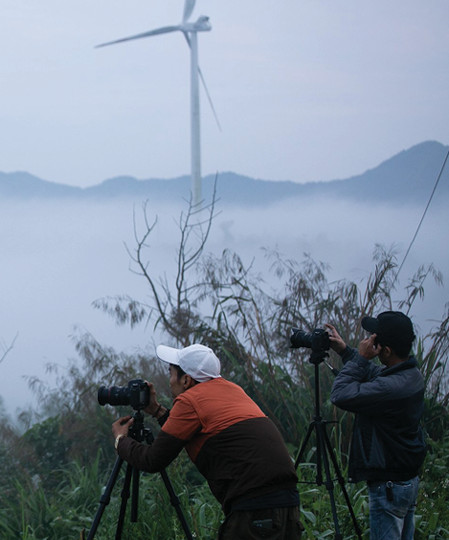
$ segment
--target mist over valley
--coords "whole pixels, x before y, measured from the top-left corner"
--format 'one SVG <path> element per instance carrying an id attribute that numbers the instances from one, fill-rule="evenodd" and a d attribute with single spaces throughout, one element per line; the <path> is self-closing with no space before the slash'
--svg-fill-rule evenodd
<path id="1" fill-rule="evenodd" d="M 158 223 L 149 240 L 148 258 L 152 275 L 173 278 L 176 270 L 176 250 L 179 244 L 178 222 L 181 211 L 186 212 L 189 187 L 188 178 L 160 181 L 157 196 L 145 182 L 133 179 L 109 181 L 94 187 L 82 189 L 48 183 L 25 173 L 0 173 L 0 204 L 2 267 L 0 285 L 2 305 L 0 325 L 0 354 L 13 343 L 1 366 L 0 395 L 10 413 L 34 403 L 25 376 L 53 379 L 46 372 L 46 363 L 56 363 L 64 369 L 68 358 L 77 358 L 74 343 L 81 332 L 88 331 L 101 342 L 125 350 L 146 349 L 150 355 L 154 350 L 152 325 L 131 329 L 116 326 L 113 320 L 91 306 L 95 299 L 125 294 L 143 301 L 148 300 L 145 280 L 133 273 L 125 243 L 131 251 L 135 245 L 133 217 L 142 228 L 142 203 L 148 199 L 149 217 L 157 217 Z M 270 272 L 263 248 L 276 249 L 286 256 L 301 261 L 307 252 L 314 260 L 328 263 L 330 279 L 363 280 L 373 269 L 372 255 L 376 244 L 395 247 L 400 263 L 416 231 L 448 148 L 438 143 L 423 143 L 354 178 L 309 184 L 242 179 L 233 173 L 218 174 L 218 209 L 206 251 L 219 255 L 225 248 L 237 252 L 246 264 L 251 263 L 265 275 L 267 289 L 281 285 Z M 443 273 L 444 287 L 439 287 L 431 281 L 425 282 L 425 301 L 415 303 L 411 316 L 423 332 L 442 316 L 448 297 L 449 254 L 447 248 L 449 176 L 445 169 L 431 204 L 399 277 L 397 297 L 401 298 L 406 281 L 420 265 L 432 263 Z M 204 197 L 209 200 L 214 174 L 204 182 Z"/>

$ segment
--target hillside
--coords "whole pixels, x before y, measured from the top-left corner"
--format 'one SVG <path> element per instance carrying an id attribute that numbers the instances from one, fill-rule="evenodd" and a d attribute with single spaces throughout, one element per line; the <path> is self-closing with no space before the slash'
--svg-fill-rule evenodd
<path id="1" fill-rule="evenodd" d="M 337 179 L 325 182 L 311 182 L 302 184 L 290 181 L 261 180 L 243 176 L 233 172 L 218 172 L 218 197 L 222 203 L 237 205 L 264 205 L 296 197 L 306 198 L 327 197 L 339 197 L 348 199 L 382 201 L 397 203 L 406 202 L 419 202 L 429 197 L 442 166 L 449 147 L 434 141 L 427 141 L 401 152 L 373 168 L 359 175 L 346 179 Z M 66 198 L 78 200 L 89 199 L 99 199 L 104 200 L 122 198 L 161 200 L 173 200 L 188 199 L 190 191 L 190 180 L 188 175 L 171 179 L 152 179 L 140 180 L 127 176 L 116 177 L 105 181 L 93 187 L 81 188 L 45 181 L 26 172 L 0 173 L 0 197 L 26 200 L 35 198 L 44 199 Z M 438 190 L 438 197 L 447 197 L 449 193 L 449 164 L 443 173 Z M 203 197 L 210 201 L 215 175 L 208 175 L 203 178 Z"/>

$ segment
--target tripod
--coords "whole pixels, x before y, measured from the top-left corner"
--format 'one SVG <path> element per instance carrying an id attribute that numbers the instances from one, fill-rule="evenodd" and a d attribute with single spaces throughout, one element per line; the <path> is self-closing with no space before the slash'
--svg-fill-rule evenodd
<path id="1" fill-rule="evenodd" d="M 137 522 L 139 485 L 139 479 L 140 471 L 128 463 L 121 495 L 122 500 L 116 528 L 115 540 L 121 540 L 127 503 L 130 496 L 130 486 L 132 490 L 131 522 Z M 124 460 L 118 455 L 104 492 L 100 499 L 100 504 L 86 540 L 93 540 L 105 508 L 109 504 L 112 491 Z M 154 440 L 151 430 L 144 427 L 143 419 L 143 415 L 139 409 L 133 416 L 134 422 L 129 431 L 129 436 L 139 442 L 145 441 L 150 446 Z M 170 497 L 170 501 L 177 514 L 184 531 L 187 540 L 193 540 L 193 538 L 181 509 L 179 499 L 175 493 L 165 470 L 160 473 Z"/>
<path id="2" fill-rule="evenodd" d="M 323 362 L 328 353 L 316 352 L 312 350 L 310 361 L 314 365 L 315 407 L 315 415 L 313 420 L 309 425 L 306 436 L 298 454 L 295 464 L 296 470 L 301 461 L 306 447 L 313 431 L 315 431 L 316 439 L 316 462 L 317 470 L 315 483 L 320 487 L 323 483 L 322 467 L 324 464 L 325 477 L 326 479 L 324 483 L 329 494 L 335 530 L 335 540 L 339 540 L 343 538 L 341 534 L 337 514 L 334 493 L 334 480 L 331 478 L 329 457 L 332 464 L 342 491 L 354 525 L 354 528 L 359 539 L 363 537 L 357 522 L 346 488 L 344 479 L 339 468 L 335 453 L 327 434 L 326 427 L 327 421 L 323 421 L 320 411 L 320 395 L 319 372 L 319 364 Z"/>

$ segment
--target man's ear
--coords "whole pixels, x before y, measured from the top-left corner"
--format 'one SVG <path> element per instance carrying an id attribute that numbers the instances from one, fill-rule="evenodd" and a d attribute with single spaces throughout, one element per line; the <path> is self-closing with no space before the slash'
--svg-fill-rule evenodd
<path id="1" fill-rule="evenodd" d="M 184 380 L 183 385 L 184 389 L 186 390 L 195 385 L 196 383 L 196 382 L 190 375 L 186 374 L 183 375 Z"/>
<path id="2" fill-rule="evenodd" d="M 383 357 L 388 358 L 392 355 L 392 349 L 388 346 L 382 346 Z"/>

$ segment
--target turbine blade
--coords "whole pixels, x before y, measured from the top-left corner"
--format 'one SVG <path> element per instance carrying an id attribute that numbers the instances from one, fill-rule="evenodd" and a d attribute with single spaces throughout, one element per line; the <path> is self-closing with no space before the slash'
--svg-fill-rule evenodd
<path id="1" fill-rule="evenodd" d="M 195 4 L 195 0 L 185 0 L 183 16 L 182 21 L 184 23 L 189 19 L 194 9 Z"/>
<path id="2" fill-rule="evenodd" d="M 198 72 L 199 76 L 207 97 L 210 106 L 219 130 L 221 133 L 222 131 L 221 125 L 220 123 L 211 97 L 202 72 L 201 68 L 198 65 Z M 189 47 L 191 49 L 191 45 L 189 37 L 187 33 L 183 32 L 184 36 Z"/>
<path id="3" fill-rule="evenodd" d="M 162 34 L 181 30 L 180 29 L 180 25 L 170 26 L 163 27 L 153 30 L 135 35 L 108 42 L 97 45 L 95 48 L 99 48 L 120 43 L 128 41 L 135 40 Z"/>
<path id="4" fill-rule="evenodd" d="M 219 130 L 221 133 L 222 129 L 220 123 L 213 103 L 204 78 L 201 70 L 199 66 L 198 67 L 198 72 L 203 86 L 209 103 Z"/>

